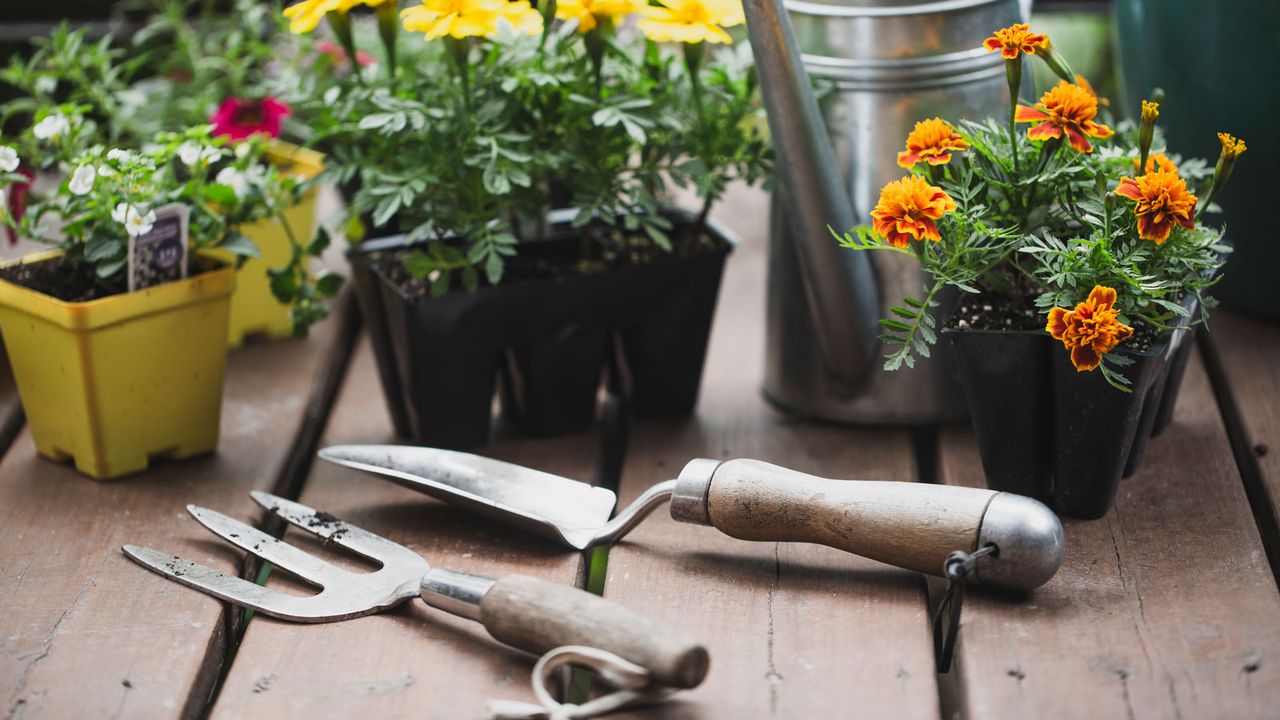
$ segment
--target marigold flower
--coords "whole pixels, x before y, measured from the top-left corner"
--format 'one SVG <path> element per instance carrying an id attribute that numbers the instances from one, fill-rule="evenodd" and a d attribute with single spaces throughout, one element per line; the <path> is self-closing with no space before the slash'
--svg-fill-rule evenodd
<path id="1" fill-rule="evenodd" d="M 1222 145 L 1222 156 L 1229 160 L 1235 161 L 1247 148 L 1245 143 L 1241 140 L 1227 133 L 1219 132 L 1218 137 Z"/>
<path id="2" fill-rule="evenodd" d="M 1178 171 L 1177 167 L 1164 153 L 1159 152 L 1149 155 L 1145 168 L 1139 168 L 1139 158 L 1133 158 L 1132 164 L 1136 173 L 1142 174 L 1156 172 L 1171 172 L 1177 175 Z"/>
<path id="3" fill-rule="evenodd" d="M 1086 136 L 1101 139 L 1111 137 L 1114 133 L 1108 126 L 1093 121 L 1097 114 L 1097 98 L 1079 86 L 1060 80 L 1057 85 L 1043 95 L 1039 104 L 1034 107 L 1018 106 L 1015 117 L 1016 122 L 1036 122 L 1040 123 L 1028 130 L 1028 138 L 1032 140 L 1044 140 L 1061 137 L 1065 134 L 1070 145 L 1079 152 L 1086 153 L 1093 149 Z"/>
<path id="4" fill-rule="evenodd" d="M 374 8 L 381 6 L 389 2 L 393 3 L 397 0 L 338 0 L 338 5 L 336 9 L 340 12 L 345 13 L 357 5 L 363 5 Z"/>
<path id="5" fill-rule="evenodd" d="M 1046 47 L 1049 38 L 1045 35 L 1032 33 L 1028 24 L 1016 24 L 995 31 L 992 36 L 983 41 L 983 46 L 990 51 L 1000 50 L 1003 57 L 1008 60 L 1017 60 L 1021 54 L 1034 54 L 1039 50 Z"/>
<path id="6" fill-rule="evenodd" d="M 723 28 L 739 25 L 746 21 L 740 0 L 658 0 L 662 7 L 652 6 L 644 8 L 638 26 L 649 39 L 658 42 L 698 43 L 702 42 L 730 44 L 733 40 Z"/>
<path id="7" fill-rule="evenodd" d="M 1153 101 L 1141 100 L 1141 123 L 1154 123 L 1159 115 L 1159 103 Z"/>
<path id="8" fill-rule="evenodd" d="M 424 33 L 427 40 L 434 40 L 447 35 L 455 38 L 480 37 L 492 34 L 496 29 L 498 19 L 510 11 L 507 0 L 426 0 L 423 4 L 405 9 L 400 13 L 405 31 Z"/>
<path id="9" fill-rule="evenodd" d="M 556 7 L 556 18 L 567 21 L 576 19 L 578 23 L 578 30 L 583 33 L 589 32 L 597 27 L 601 19 L 617 20 L 623 17 L 642 12 L 648 5 L 647 0 L 558 0 Z"/>
<path id="10" fill-rule="evenodd" d="M 543 32 L 543 15 L 532 6 L 529 0 L 513 0 L 506 3 L 499 16 L 511 24 L 516 31 L 523 34 L 536 36 Z"/>
<path id="11" fill-rule="evenodd" d="M 878 203 L 871 213 L 874 232 L 885 239 L 893 247 L 906 248 L 910 239 L 940 241 L 941 237 L 934 221 L 955 210 L 957 206 L 945 191 L 916 176 L 908 176 L 896 181 L 890 182 L 882 188 Z"/>
<path id="12" fill-rule="evenodd" d="M 1137 201 L 1133 212 L 1138 220 L 1139 238 L 1152 240 L 1159 245 L 1167 240 L 1175 223 L 1192 230 L 1195 226 L 1193 219 L 1197 198 L 1187 190 L 1186 181 L 1175 172 L 1165 170 L 1149 173 L 1133 178 L 1122 178 L 1115 194 Z"/>
<path id="13" fill-rule="evenodd" d="M 1133 334 L 1133 328 L 1120 322 L 1114 305 L 1118 294 L 1111 288 L 1096 284 L 1085 301 L 1080 303 L 1072 310 L 1057 307 L 1051 308 L 1045 328 L 1055 340 L 1059 340 L 1070 352 L 1070 359 L 1078 372 L 1092 371 L 1100 365 L 1102 356 Z"/>
<path id="14" fill-rule="evenodd" d="M 971 146 L 950 124 L 936 117 L 915 123 L 914 128 L 906 138 L 906 149 L 898 154 L 897 162 L 900 167 L 909 168 L 922 161 L 932 165 L 946 164 L 951 160 L 951 151 L 965 151 Z"/>
<path id="15" fill-rule="evenodd" d="M 1095 90 L 1089 81 L 1082 74 L 1075 73 L 1075 84 L 1094 96 L 1099 106 L 1109 106 L 1110 103 L 1109 99 L 1100 96 Z"/>
<path id="16" fill-rule="evenodd" d="M 303 0 L 283 10 L 284 17 L 290 20 L 289 31 L 295 34 L 304 34 L 312 32 L 327 13 L 338 9 L 340 0 Z"/>

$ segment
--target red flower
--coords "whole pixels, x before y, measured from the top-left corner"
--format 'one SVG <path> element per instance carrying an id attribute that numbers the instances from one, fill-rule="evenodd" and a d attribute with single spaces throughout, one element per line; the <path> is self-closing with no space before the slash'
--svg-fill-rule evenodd
<path id="1" fill-rule="evenodd" d="M 25 211 L 25 199 L 31 188 L 31 182 L 14 183 L 9 187 L 7 196 L 8 212 L 15 223 L 21 221 Z M 34 181 L 35 175 L 35 170 L 27 166 L 20 166 L 16 172 Z M 10 245 L 16 245 L 18 238 L 12 227 L 5 227 Z"/>
<path id="2" fill-rule="evenodd" d="M 274 98 L 268 97 L 258 101 L 234 98 L 227 98 L 209 118 L 214 127 L 213 132 L 214 136 L 226 136 L 235 141 L 242 140 L 258 133 L 264 133 L 273 138 L 280 137 L 282 120 L 292 113 L 288 105 Z"/>

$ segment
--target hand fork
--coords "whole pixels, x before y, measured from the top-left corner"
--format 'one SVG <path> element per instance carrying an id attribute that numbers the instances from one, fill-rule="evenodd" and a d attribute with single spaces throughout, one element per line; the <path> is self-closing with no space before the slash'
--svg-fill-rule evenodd
<path id="1" fill-rule="evenodd" d="M 128 544 L 122 550 L 132 559 L 167 578 L 269 616 L 297 622 L 331 622 L 378 613 L 417 595 L 432 607 L 481 623 L 496 640 L 538 655 L 560 646 L 577 645 L 603 649 L 649 670 L 656 685 L 677 688 L 695 688 L 705 676 L 709 663 L 707 651 L 692 638 L 586 591 L 522 575 L 510 575 L 496 579 L 430 566 L 424 558 L 396 543 L 301 504 L 263 492 L 251 492 L 254 501 L 295 526 L 383 565 L 370 574 L 344 570 L 241 522 L 210 509 L 188 504 L 187 509 L 202 525 L 229 542 L 323 589 L 311 597 L 288 595 L 167 553 Z"/>

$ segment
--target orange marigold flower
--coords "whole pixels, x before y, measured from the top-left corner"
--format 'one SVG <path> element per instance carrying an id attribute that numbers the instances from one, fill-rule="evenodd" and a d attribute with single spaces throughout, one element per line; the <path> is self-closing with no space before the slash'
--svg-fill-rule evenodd
<path id="1" fill-rule="evenodd" d="M 995 31 L 992 36 L 983 41 L 983 46 L 990 51 L 1000 50 L 1003 57 L 1008 60 L 1016 60 L 1021 53 L 1034 54 L 1039 50 L 1047 47 L 1048 39 L 1046 35 L 1032 33 L 1028 24 L 1016 24 Z"/>
<path id="2" fill-rule="evenodd" d="M 1110 102 L 1109 99 L 1099 96 L 1089 81 L 1082 75 L 1077 73 L 1075 76 L 1075 81 L 1077 85 L 1095 97 L 1099 106 L 1109 106 Z"/>
<path id="3" fill-rule="evenodd" d="M 1045 329 L 1071 352 L 1070 359 L 1078 372 L 1092 371 L 1098 367 L 1102 360 L 1102 356 L 1133 334 L 1133 328 L 1120 322 L 1115 305 L 1117 294 L 1114 289 L 1099 285 L 1092 289 L 1086 301 L 1080 303 L 1072 310 L 1056 307 L 1051 309 Z"/>
<path id="4" fill-rule="evenodd" d="M 900 167 L 909 168 L 922 161 L 932 165 L 941 165 L 950 162 L 952 151 L 965 151 L 971 146 L 951 125 L 937 117 L 916 123 L 906 139 L 906 149 L 898 154 L 897 162 Z"/>
<path id="5" fill-rule="evenodd" d="M 1219 132 L 1218 137 L 1222 145 L 1222 156 L 1229 160 L 1235 160 L 1247 149 L 1245 143 L 1241 140 L 1227 133 Z"/>
<path id="6" fill-rule="evenodd" d="M 871 213 L 874 231 L 894 247 L 905 248 L 910 239 L 940 241 L 941 237 L 934 221 L 955 210 L 956 204 L 943 189 L 931 185 L 921 177 L 909 176 L 885 185 L 881 192 L 878 203 Z"/>
<path id="7" fill-rule="evenodd" d="M 1134 212 L 1138 220 L 1139 238 L 1152 240 L 1159 245 L 1167 240 L 1175 223 L 1189 229 L 1196 228 L 1193 219 L 1197 197 L 1188 191 L 1185 180 L 1174 171 L 1164 170 L 1145 174 L 1134 178 L 1123 177 L 1116 190 L 1116 194 L 1136 201 Z"/>
<path id="8" fill-rule="evenodd" d="M 1114 133 L 1108 126 L 1093 121 L 1097 114 L 1097 98 L 1084 88 L 1060 80 L 1057 85 L 1043 95 L 1039 104 L 1034 107 L 1018 106 L 1015 117 L 1016 122 L 1039 122 L 1028 130 L 1028 138 L 1032 140 L 1043 140 L 1062 137 L 1064 132 L 1072 148 L 1083 153 L 1091 152 L 1093 148 L 1086 136 L 1102 139 L 1111 137 Z"/>
<path id="9" fill-rule="evenodd" d="M 1135 172 L 1142 174 L 1156 172 L 1167 172 L 1178 173 L 1178 168 L 1164 153 L 1156 152 L 1148 156 L 1146 168 L 1142 169 L 1138 167 L 1140 161 L 1139 158 L 1132 158 L 1132 164 Z"/>

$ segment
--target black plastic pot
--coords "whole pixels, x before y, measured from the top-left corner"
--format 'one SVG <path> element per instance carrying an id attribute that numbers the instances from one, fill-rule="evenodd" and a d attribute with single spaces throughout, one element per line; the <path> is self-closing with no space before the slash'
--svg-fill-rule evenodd
<path id="1" fill-rule="evenodd" d="M 1117 350 L 1135 361 L 1122 370 L 1133 388 L 1128 394 L 1111 387 L 1099 372 L 1077 372 L 1062 345 L 1040 331 L 1013 332 L 943 329 L 954 350 L 988 485 L 993 489 L 1039 498 L 1064 515 L 1083 518 L 1100 518 L 1110 509 L 1120 479 L 1136 470 L 1150 435 L 1169 422 L 1192 342 L 1188 332 L 1167 333 L 1155 346 L 1141 354 Z"/>
<path id="2" fill-rule="evenodd" d="M 733 243 L 721 229 L 707 229 L 717 247 L 688 256 L 664 255 L 647 264 L 616 267 L 598 273 L 521 280 L 469 293 L 458 289 L 438 298 L 405 292 L 391 276 L 395 259 L 388 251 L 406 247 L 402 237 L 366 243 L 350 253 L 358 300 L 368 324 L 387 401 L 398 434 L 419 444 L 450 448 L 467 448 L 486 444 L 490 431 L 495 379 L 501 378 L 502 411 L 515 427 L 531 435 L 558 435 L 586 430 L 595 420 L 596 400 L 603 368 L 612 359 L 627 370 L 632 408 L 639 414 L 688 414 L 696 404 L 704 357 L 724 263 Z M 575 253 L 580 241 L 576 236 L 531 243 L 521 248 L 522 254 L 564 258 Z M 673 219 L 687 227 L 692 216 L 673 213 Z"/>

